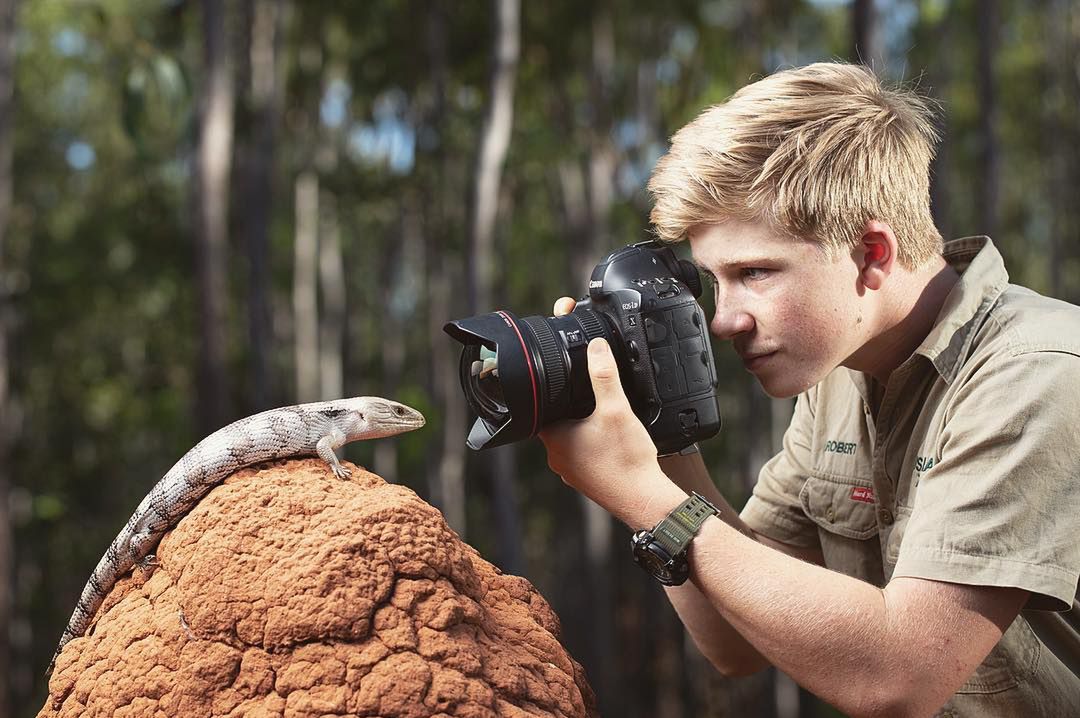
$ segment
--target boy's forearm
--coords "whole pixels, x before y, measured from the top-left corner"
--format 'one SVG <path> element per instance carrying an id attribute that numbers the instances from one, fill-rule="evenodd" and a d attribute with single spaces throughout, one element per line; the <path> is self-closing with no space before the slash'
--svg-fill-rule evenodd
<path id="1" fill-rule="evenodd" d="M 720 518 L 733 527 L 748 536 L 753 537 L 753 532 L 741 519 L 713 483 L 700 452 L 684 455 L 677 454 L 661 457 L 659 463 L 662 470 L 677 486 L 687 492 L 696 491 L 721 510 Z"/>
<path id="2" fill-rule="evenodd" d="M 700 651 L 724 675 L 745 675 L 759 671 L 769 665 L 766 659 L 729 624 L 691 581 L 680 586 L 668 587 L 664 591 Z M 674 483 L 687 492 L 696 491 L 719 508 L 723 519 L 737 529 L 749 536 L 753 535 L 714 485 L 699 453 L 687 455 L 674 455 L 660 459 L 661 469 Z"/>

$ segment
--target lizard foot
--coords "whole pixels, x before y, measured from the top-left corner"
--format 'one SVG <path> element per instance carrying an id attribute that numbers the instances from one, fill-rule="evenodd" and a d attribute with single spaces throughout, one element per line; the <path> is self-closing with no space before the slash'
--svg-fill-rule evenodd
<path id="1" fill-rule="evenodd" d="M 340 479 L 348 479 L 351 475 L 351 470 L 345 467 L 340 464 L 336 464 L 331 467 L 335 475 Z"/>
<path id="2" fill-rule="evenodd" d="M 155 554 L 149 554 L 141 558 L 137 563 L 139 569 L 146 573 L 148 578 L 153 574 L 160 564 Z"/>

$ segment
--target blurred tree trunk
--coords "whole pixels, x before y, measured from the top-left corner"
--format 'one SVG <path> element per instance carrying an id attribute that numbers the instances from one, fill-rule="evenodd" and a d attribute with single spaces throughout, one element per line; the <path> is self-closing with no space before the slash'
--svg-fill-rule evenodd
<path id="1" fill-rule="evenodd" d="M 243 164 L 241 173 L 243 226 L 248 273 L 247 298 L 251 385 L 251 409 L 259 411 L 281 403 L 273 388 L 271 364 L 273 328 L 270 297 L 270 227 L 272 218 L 275 142 L 280 112 L 280 73 L 279 52 L 283 11 L 282 0 L 245 0 L 244 13 L 249 39 L 247 46 L 247 104 L 250 114 L 250 130 L 244 143 Z"/>
<path id="2" fill-rule="evenodd" d="M 8 341 L 12 320 L 7 243 L 13 199 L 14 97 L 15 26 L 16 0 L 0 0 L 0 715 L 12 715 L 11 680 L 13 676 L 11 643 L 13 615 L 14 556 L 13 543 L 14 538 L 10 512 L 11 478 L 9 474 L 12 442 L 17 432 L 12 409 Z"/>
<path id="3" fill-rule="evenodd" d="M 568 250 L 566 255 L 568 280 L 566 292 L 576 297 L 584 295 L 597 255 L 593 242 L 587 183 L 587 162 L 582 160 L 576 151 L 566 153 L 552 169 L 557 187 L 558 204 L 562 211 L 563 240 Z M 567 84 L 562 77 L 551 77 L 550 81 L 552 89 L 553 118 L 562 134 L 577 147 L 582 143 L 579 128 L 574 119 L 574 105 L 567 91 Z"/>
<path id="4" fill-rule="evenodd" d="M 508 150 L 513 120 L 514 91 L 520 52 L 520 0 L 494 0 L 494 48 L 489 97 L 480 139 L 472 197 L 470 220 L 469 278 L 470 314 L 491 311 L 495 276 L 495 232 L 502 182 L 502 174 Z M 519 512 L 515 490 L 516 476 L 515 446 L 505 446 L 488 451 L 484 459 L 491 468 L 496 523 L 498 529 L 501 567 L 508 572 L 521 572 L 521 537 Z"/>
<path id="5" fill-rule="evenodd" d="M 947 97 L 952 80 L 953 44 L 946 39 L 951 36 L 952 24 L 952 3 L 941 8 L 928 0 L 920 0 L 918 7 L 919 13 L 915 42 L 916 47 L 931 48 L 929 54 L 919 56 L 918 65 L 926 68 L 928 90 L 933 97 L 942 102 Z M 931 208 L 935 224 L 945 240 L 952 238 L 951 205 L 949 191 L 951 141 L 949 116 L 943 111 L 938 119 L 941 136 L 931 167 Z"/>
<path id="6" fill-rule="evenodd" d="M 345 274 L 336 196 L 324 189 L 320 191 L 317 230 L 317 244 L 318 280 L 323 307 L 318 314 L 318 326 L 319 330 L 318 351 L 319 400 L 344 397 L 344 364 L 346 309 Z M 336 151 L 332 161 L 336 162 Z"/>
<path id="7" fill-rule="evenodd" d="M 1048 158 L 1047 191 L 1051 217 L 1049 232 L 1048 271 L 1048 291 L 1051 296 L 1073 300 L 1064 281 L 1063 268 L 1070 258 L 1067 247 L 1075 247 L 1080 234 L 1075 205 L 1071 198 L 1076 191 L 1075 172 L 1080 160 L 1080 135 L 1077 131 L 1076 110 L 1080 102 L 1077 90 L 1080 78 L 1080 53 L 1073 33 L 1080 29 L 1074 4 L 1066 0 L 1052 0 L 1045 12 L 1046 37 L 1044 65 L 1047 69 L 1048 79 L 1043 101 L 1045 129 L 1042 133 L 1044 154 Z"/>
<path id="8" fill-rule="evenodd" d="M 294 191 L 295 223 L 292 301 L 294 333 L 294 353 L 296 377 L 296 401 L 303 403 L 317 400 L 320 391 L 319 376 L 318 260 L 319 179 L 314 169 L 306 169 L 296 177 Z"/>
<path id="9" fill-rule="evenodd" d="M 464 302 L 454 293 L 451 281 L 458 273 L 454 271 L 452 255 L 448 256 L 451 219 L 447 197 L 451 185 L 451 159 L 448 150 L 451 139 L 447 119 L 447 11 L 443 0 L 433 0 L 427 5 L 426 40 L 433 94 L 430 122 L 435 139 L 431 156 L 433 181 L 429 184 L 424 248 L 424 262 L 427 291 L 428 336 L 432 395 L 443 417 L 441 441 L 431 458 L 431 492 L 433 501 L 441 510 L 449 525 L 464 538 L 466 530 L 464 479 L 467 423 L 466 404 L 459 392 L 455 347 L 442 331 L 443 324 Z"/>
<path id="10" fill-rule="evenodd" d="M 197 194 L 196 271 L 199 290 L 199 325 L 200 339 L 197 405 L 199 434 L 207 434 L 224 424 L 229 415 L 227 382 L 226 347 L 228 204 L 233 135 L 234 90 L 226 28 L 226 7 L 220 0 L 202 0 L 202 23 L 204 47 L 204 81 L 200 103 L 196 188 Z"/>
<path id="11" fill-rule="evenodd" d="M 424 258 L 422 212 L 416 193 L 407 190 L 401 199 L 400 225 L 383 256 L 382 276 L 387 285 L 383 295 L 388 300 L 382 314 L 383 326 L 380 349 L 382 376 L 380 387 L 383 396 L 396 399 L 404 372 L 408 341 L 412 331 L 415 296 L 419 289 L 416 277 L 422 276 Z M 375 473 L 392 482 L 398 481 L 398 442 L 394 441 L 375 442 L 373 464 Z M 444 335 L 442 341 L 446 344 L 450 339 Z"/>
<path id="12" fill-rule="evenodd" d="M 873 0 L 852 0 L 852 35 L 853 39 L 851 55 L 852 60 L 874 68 L 876 63 L 880 64 L 882 56 L 877 25 L 875 8 Z"/>
<path id="13" fill-rule="evenodd" d="M 615 152 L 611 139 L 613 82 L 616 56 L 614 19 L 610 0 L 594 3 L 591 33 L 591 59 L 589 73 L 589 98 L 587 216 L 589 225 L 585 243 L 575 254 L 582 272 L 588 273 L 611 243 L 609 218 L 614 194 Z M 605 713 L 613 715 L 626 714 L 626 692 L 618 689 L 618 669 L 621 661 L 616 660 L 614 625 L 611 608 L 615 603 L 612 541 L 615 521 L 607 511 L 582 495 L 579 501 L 583 512 L 588 601 L 590 639 L 585 660 L 590 667 L 590 679 Z"/>
<path id="14" fill-rule="evenodd" d="M 469 262 L 469 312 L 489 311 L 491 307 L 495 267 L 495 229 L 503 170 L 508 150 L 513 121 L 514 87 L 520 51 L 520 0 L 493 0 L 495 12 L 493 65 L 490 80 L 490 92 L 477 155 L 475 181 L 472 194 Z"/>
<path id="15" fill-rule="evenodd" d="M 1000 179 L 997 129 L 998 121 L 997 116 L 998 112 L 995 82 L 994 59 L 997 52 L 999 25 L 997 0 L 983 0 L 976 9 L 977 21 L 977 48 L 976 83 L 978 94 L 979 125 L 978 123 L 980 192 L 977 199 L 979 231 L 997 239 L 997 225 Z"/>

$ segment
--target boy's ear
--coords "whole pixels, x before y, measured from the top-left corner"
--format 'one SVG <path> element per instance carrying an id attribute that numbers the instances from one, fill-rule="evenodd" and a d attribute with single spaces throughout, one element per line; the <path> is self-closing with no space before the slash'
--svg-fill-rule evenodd
<path id="1" fill-rule="evenodd" d="M 872 291 L 880 289 L 896 264 L 898 248 L 895 234 L 887 223 L 877 220 L 869 220 L 864 228 L 853 254 L 858 268 L 862 284 Z"/>

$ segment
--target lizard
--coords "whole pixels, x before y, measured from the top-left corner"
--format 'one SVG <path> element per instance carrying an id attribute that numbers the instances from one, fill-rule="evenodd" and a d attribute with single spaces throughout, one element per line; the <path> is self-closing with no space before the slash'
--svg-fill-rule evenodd
<path id="1" fill-rule="evenodd" d="M 205 494 L 235 471 L 254 464 L 287 457 L 315 455 L 326 461 L 336 476 L 345 480 L 351 473 L 338 459 L 335 450 L 350 442 L 391 436 L 423 427 L 426 419 L 420 412 L 400 403 L 379 397 L 353 397 L 270 409 L 238 420 L 207 436 L 176 462 L 143 499 L 97 565 L 84 588 L 46 672 L 50 674 L 63 647 L 72 639 L 83 635 L 112 587 L 135 564 L 146 559 L 165 533 L 177 523 Z"/>

